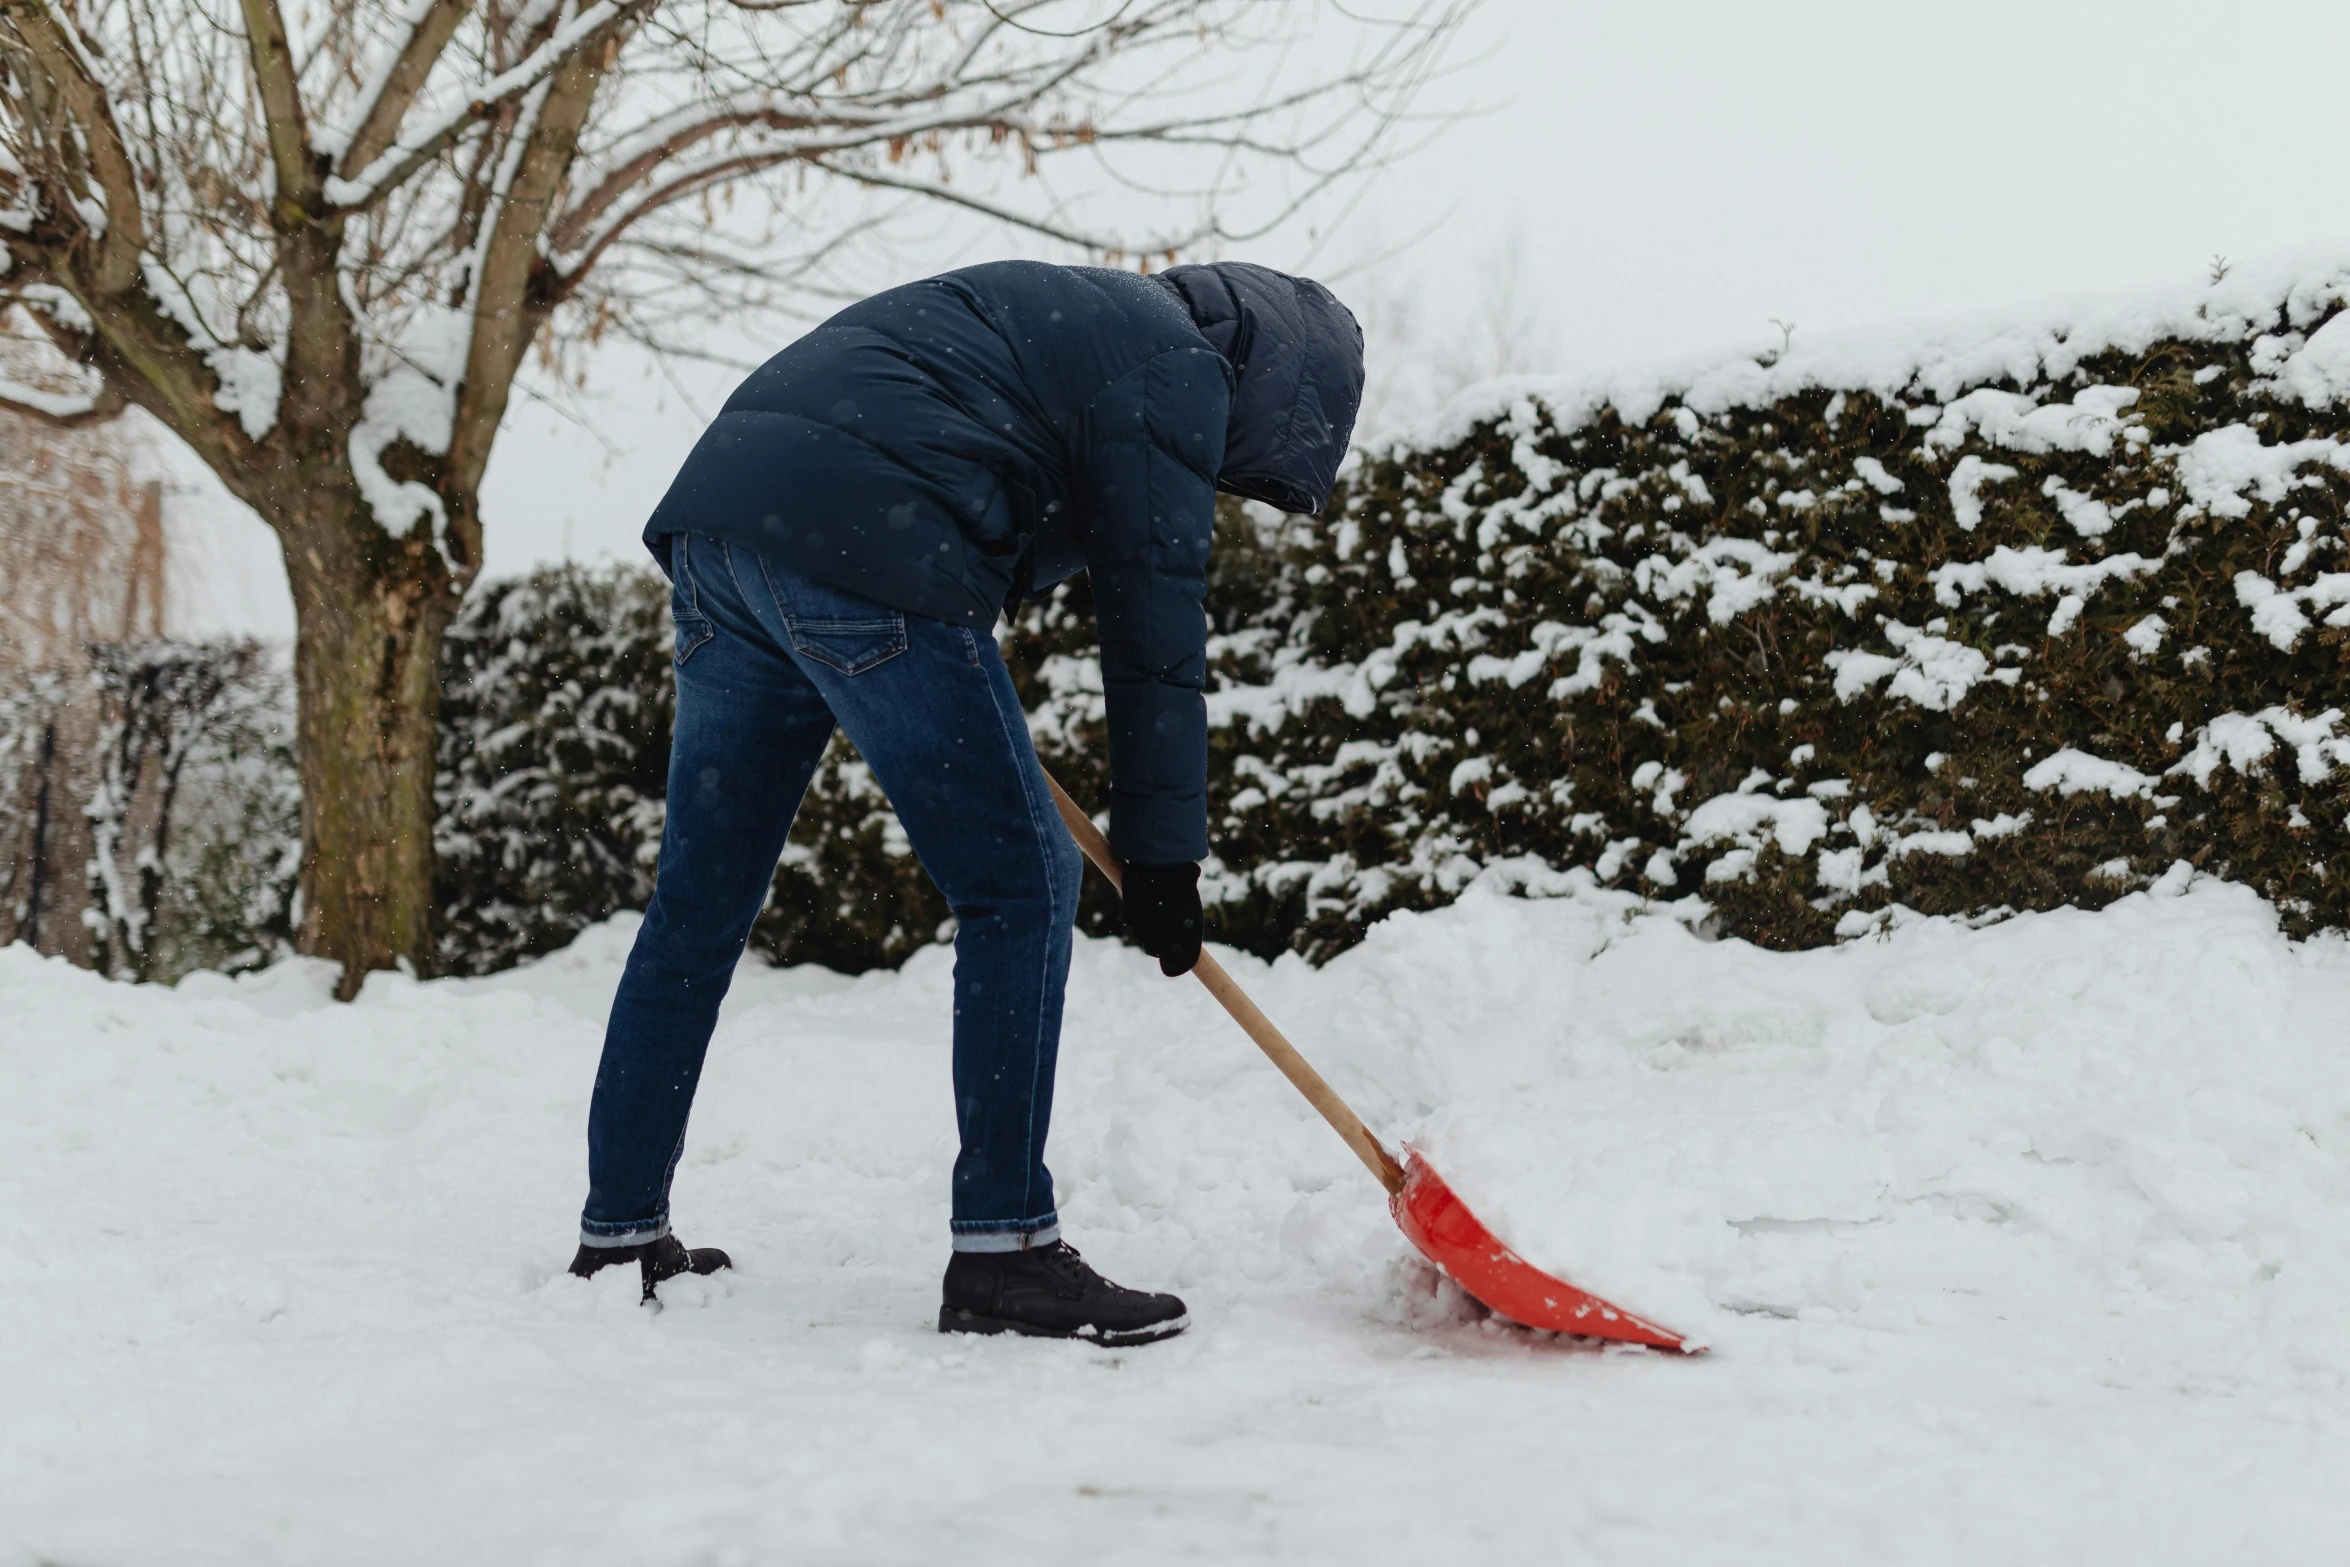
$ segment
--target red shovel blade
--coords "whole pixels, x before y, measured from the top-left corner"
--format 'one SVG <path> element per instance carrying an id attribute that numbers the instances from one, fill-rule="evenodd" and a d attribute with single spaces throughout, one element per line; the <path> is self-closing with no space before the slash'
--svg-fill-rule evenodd
<path id="1" fill-rule="evenodd" d="M 1391 1212 L 1408 1240 L 1453 1281 L 1499 1315 L 1531 1328 L 1632 1342 L 1687 1353 L 1702 1352 L 1703 1345 L 1692 1349 L 1681 1335 L 1647 1321 L 1534 1267 L 1501 1242 L 1470 1210 L 1417 1150 L 1407 1150 L 1404 1187 L 1391 1198 Z"/>

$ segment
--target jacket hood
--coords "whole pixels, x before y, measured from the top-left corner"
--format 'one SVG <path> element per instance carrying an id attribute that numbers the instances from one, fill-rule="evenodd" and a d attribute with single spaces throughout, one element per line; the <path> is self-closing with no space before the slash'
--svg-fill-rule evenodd
<path id="1" fill-rule="evenodd" d="M 1354 317 L 1326 288 L 1315 282 L 1245 262 L 1176 266 L 1153 277 L 1181 297 L 1196 326 L 1234 371 L 1235 385 L 1217 488 L 1297 514 L 1317 513 L 1327 505 L 1359 409 L 1365 378 L 1362 333 Z"/>

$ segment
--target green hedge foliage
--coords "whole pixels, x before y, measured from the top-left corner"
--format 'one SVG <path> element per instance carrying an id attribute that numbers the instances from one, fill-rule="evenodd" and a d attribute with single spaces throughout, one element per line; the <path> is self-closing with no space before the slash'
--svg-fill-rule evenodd
<path id="1" fill-rule="evenodd" d="M 1665 899 L 1703 898 L 1720 932 L 1786 949 L 1871 931 L 1897 909 L 1973 917 L 2109 901 L 2181 862 L 2258 887 L 2298 933 L 2350 925 L 2350 862 L 2341 862 L 2350 756 L 2339 700 L 2350 647 L 2350 571 L 2342 524 L 2350 467 L 2338 397 L 2350 384 L 2350 322 L 2329 279 L 2258 292 L 2238 286 L 2099 329 L 2007 335 L 1928 359 L 1751 363 L 1629 393 L 1550 385 L 1504 394 L 1449 438 L 1390 451 L 1361 465 L 1323 525 L 1270 520 L 1227 544 L 1214 659 L 1213 890 L 1220 936 L 1254 950 L 1330 955 L 1386 911 L 1443 904 L 1478 876 L 1537 893 L 1577 875 Z M 1039 743 L 1080 769 L 1098 721 L 1077 585 L 1041 616 Z"/>
<path id="2" fill-rule="evenodd" d="M 1363 459 L 1319 521 L 1230 506 L 1221 514 L 1211 582 L 1211 921 L 1220 940 L 1325 959 L 1390 910 L 1439 906 L 1479 879 L 1534 896 L 1588 881 L 1705 907 L 1720 933 L 1791 949 L 1869 933 L 1903 909 L 1979 919 L 2067 904 L 2095 908 L 2183 863 L 2257 887 L 2297 932 L 2350 927 L 2350 873 L 2335 868 L 2350 813 L 2350 740 L 2338 695 L 2350 655 L 2349 447 L 2343 444 L 2350 347 L 2340 274 L 2232 282 L 2088 324 L 1728 362 L 1642 383 L 1502 387 L 1447 431 Z M 525 613 L 485 590 L 453 639 L 446 829 L 452 962 L 485 967 L 539 949 L 646 893 L 667 719 L 667 631 L 657 579 L 629 573 L 541 575 Z M 772 957 L 855 970 L 896 961 L 952 928 L 866 771 L 838 744 L 810 793 L 756 940 Z M 1005 638 L 1041 754 L 1083 802 L 1104 800 L 1101 692 L 1083 579 L 1023 608 Z M 1090 878 L 1082 924 L 1114 928 L 1106 890 Z M 594 648 L 616 635 L 636 650 L 556 655 L 533 636 Z M 501 694 L 464 707 L 468 679 Z"/>
<path id="3" fill-rule="evenodd" d="M 648 903 L 662 833 L 674 698 L 668 585 L 651 569 L 566 566 L 482 585 L 468 600 L 445 643 L 439 734 L 436 881 L 438 961 L 450 973 L 488 973 L 563 946 L 590 923 Z M 837 740 L 810 790 L 751 945 L 777 962 L 818 962 L 850 972 L 899 961 L 937 937 L 948 912 L 909 852 L 886 801 L 846 741 Z"/>
<path id="4" fill-rule="evenodd" d="M 567 944 L 585 925 L 649 900 L 664 812 L 669 736 L 674 715 L 667 592 L 651 571 L 564 567 L 478 586 L 447 633 L 438 725 L 435 844 L 438 960 L 452 973 L 490 972 Z"/>

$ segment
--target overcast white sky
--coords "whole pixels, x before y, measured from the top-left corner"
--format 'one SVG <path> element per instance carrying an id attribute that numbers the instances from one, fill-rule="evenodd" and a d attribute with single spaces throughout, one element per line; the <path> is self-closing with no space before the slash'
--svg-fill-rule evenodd
<path id="1" fill-rule="evenodd" d="M 2350 255 L 2349 7 L 2303 0 L 2184 4 L 2160 0 L 1700 1 L 1487 0 L 1425 106 L 1473 113 L 1379 176 L 1341 225 L 1319 232 L 1304 223 L 1248 252 L 1249 259 L 1329 274 L 1370 325 L 1386 415 L 1406 414 L 1471 370 L 1587 367 L 1777 342 L 1776 317 L 1801 333 L 1967 314 L 2043 298 L 2194 279 L 2217 253 L 2236 258 L 2339 242 Z M 646 362 L 613 355 L 598 374 L 591 432 L 538 406 L 519 407 L 497 449 L 485 498 L 490 571 L 514 573 L 546 559 L 635 557 L 637 530 L 701 425 L 696 411 Z M 190 494 L 181 508 L 195 552 L 210 557 L 210 608 L 192 628 L 291 629 L 272 543 L 257 522 Z M 908 277 L 1011 250 L 992 236 L 974 249 L 903 257 Z M 713 408 L 732 378 L 685 375 L 700 404 Z M 1507 310 L 1487 308 L 1514 248 L 1516 267 Z M 1372 268 L 1363 261 L 1409 239 L 1409 248 Z"/>

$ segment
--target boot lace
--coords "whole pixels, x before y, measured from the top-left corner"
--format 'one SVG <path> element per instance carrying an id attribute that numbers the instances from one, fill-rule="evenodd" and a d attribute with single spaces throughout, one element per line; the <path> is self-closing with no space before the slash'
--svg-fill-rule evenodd
<path id="1" fill-rule="evenodd" d="M 1035 1250 L 1032 1254 L 1040 1265 L 1055 1279 L 1066 1288 L 1071 1299 L 1081 1296 L 1096 1275 L 1083 1261 L 1077 1250 L 1065 1242 L 1057 1241 L 1051 1245 Z"/>

